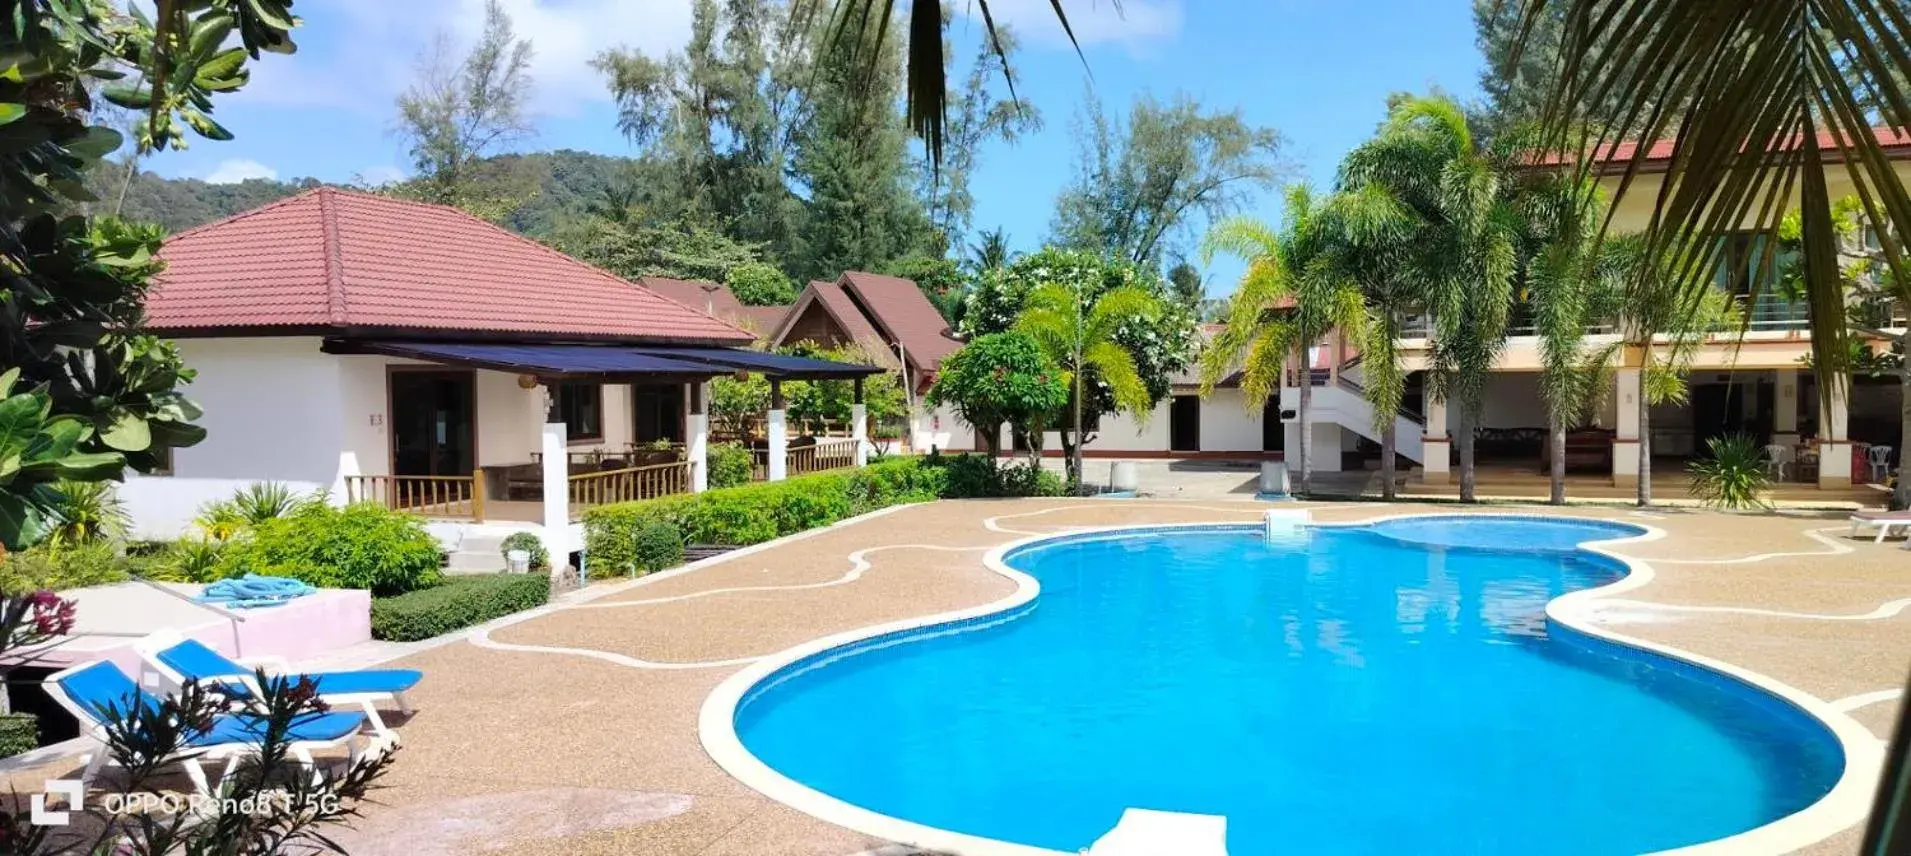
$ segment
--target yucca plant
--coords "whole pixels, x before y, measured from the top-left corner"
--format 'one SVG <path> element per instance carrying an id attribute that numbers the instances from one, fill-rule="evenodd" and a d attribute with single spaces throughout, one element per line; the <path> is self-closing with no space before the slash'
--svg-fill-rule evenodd
<path id="1" fill-rule="evenodd" d="M 1688 465 L 1688 472 L 1692 477 L 1691 494 L 1709 507 L 1733 510 L 1771 507 L 1765 496 L 1771 482 L 1764 453 L 1754 438 L 1739 434 L 1711 438 L 1707 442 L 1708 456 Z"/>
<path id="2" fill-rule="evenodd" d="M 202 507 L 194 522 L 209 536 L 218 540 L 227 540 L 242 531 L 273 519 L 289 516 L 317 499 L 298 494 L 285 484 L 277 482 L 256 482 L 238 490 L 231 498 L 210 503 Z"/>
<path id="3" fill-rule="evenodd" d="M 55 504 L 55 513 L 61 521 L 54 531 L 67 542 L 74 543 L 123 538 L 131 528 L 131 516 L 114 490 L 114 483 L 103 481 L 88 482 L 64 480 L 54 486 L 62 498 Z"/>

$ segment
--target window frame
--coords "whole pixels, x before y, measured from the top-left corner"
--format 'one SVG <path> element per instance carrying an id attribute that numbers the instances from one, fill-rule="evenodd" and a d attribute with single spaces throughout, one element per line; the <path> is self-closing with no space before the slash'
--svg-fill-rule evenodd
<path id="1" fill-rule="evenodd" d="M 558 411 L 566 427 L 567 442 L 601 442 L 605 435 L 605 412 L 603 404 L 603 383 L 570 381 L 557 385 Z M 580 411 L 587 403 L 595 424 L 591 430 L 580 429 L 579 424 L 584 421 L 584 413 Z"/>

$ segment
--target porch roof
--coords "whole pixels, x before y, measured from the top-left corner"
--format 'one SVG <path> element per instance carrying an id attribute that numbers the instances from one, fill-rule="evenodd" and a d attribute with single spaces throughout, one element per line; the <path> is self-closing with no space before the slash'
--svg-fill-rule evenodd
<path id="1" fill-rule="evenodd" d="M 486 342 L 362 340 L 326 340 L 323 351 L 338 354 L 378 354 L 416 359 L 429 362 L 527 374 L 548 378 L 611 381 L 658 380 L 682 382 L 701 380 L 742 371 L 784 379 L 844 379 L 882 373 L 878 367 L 783 355 L 712 347 L 639 347 L 585 344 L 523 344 Z"/>

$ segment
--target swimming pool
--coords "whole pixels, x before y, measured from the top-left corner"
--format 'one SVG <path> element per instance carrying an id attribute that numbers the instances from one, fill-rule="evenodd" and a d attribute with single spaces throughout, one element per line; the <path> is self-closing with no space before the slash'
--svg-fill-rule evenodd
<path id="1" fill-rule="evenodd" d="M 1572 545 L 1639 534 L 1638 527 L 1595 521 L 1429 516 L 1356 527 L 1313 527 L 1300 542 L 1267 545 L 1252 527 L 1158 528 L 1045 539 L 1007 553 L 1003 561 L 1041 584 L 1040 598 L 1002 614 L 879 637 L 806 657 L 777 670 L 741 697 L 732 723 L 744 749 L 785 778 L 869 812 L 958 833 L 1070 853 L 1088 845 L 1130 806 L 1227 815 L 1233 856 L 1284 853 L 1637 853 L 1708 841 L 1756 827 L 1806 807 L 1831 789 L 1844 767 L 1839 744 L 1817 721 L 1786 702 L 1716 673 L 1595 639 L 1545 620 L 1550 599 L 1619 580 L 1623 566 Z"/>

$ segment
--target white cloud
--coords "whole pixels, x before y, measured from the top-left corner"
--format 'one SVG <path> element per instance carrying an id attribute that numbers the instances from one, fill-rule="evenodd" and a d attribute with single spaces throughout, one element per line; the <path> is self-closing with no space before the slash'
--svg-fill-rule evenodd
<path id="1" fill-rule="evenodd" d="M 279 176 L 276 170 L 255 160 L 240 158 L 222 160 L 213 170 L 204 177 L 205 181 L 215 184 L 230 184 L 237 183 L 250 179 L 262 179 L 275 180 Z"/>
<path id="2" fill-rule="evenodd" d="M 1181 0 L 1123 0 L 1118 7 L 1113 0 L 1064 0 L 1062 5 L 1076 39 L 1084 48 L 1102 44 L 1117 44 L 1136 49 L 1145 43 L 1174 37 L 1180 31 L 1183 15 Z M 990 13 L 997 24 L 1009 24 L 1031 44 L 1052 47 L 1068 47 L 1068 36 L 1057 19 L 1050 0 L 990 0 Z M 974 2 L 966 2 L 957 7 L 979 27 L 983 17 Z"/>
<path id="3" fill-rule="evenodd" d="M 467 50 L 483 28 L 484 0 L 337 0 L 323 10 L 305 15 L 307 27 L 293 33 L 301 49 L 290 57 L 271 56 L 253 66 L 255 79 L 236 98 L 277 105 L 327 107 L 377 115 L 391 115 L 393 99 L 413 81 L 419 60 L 439 32 L 449 33 L 457 56 Z M 602 77 L 589 67 L 590 60 L 604 49 L 623 46 L 658 56 L 688 41 L 692 5 L 682 0 L 500 0 L 519 38 L 532 42 L 535 91 L 531 104 L 533 114 L 571 113 L 584 103 L 610 100 Z"/>

